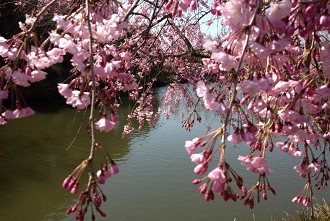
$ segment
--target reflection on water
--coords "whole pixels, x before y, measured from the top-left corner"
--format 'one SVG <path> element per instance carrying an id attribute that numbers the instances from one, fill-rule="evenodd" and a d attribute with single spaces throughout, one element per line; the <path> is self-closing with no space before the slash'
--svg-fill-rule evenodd
<path id="1" fill-rule="evenodd" d="M 225 203 L 219 198 L 213 202 L 205 203 L 196 186 L 191 185 L 191 180 L 197 177 L 193 173 L 193 166 L 183 147 L 185 140 L 193 138 L 203 133 L 209 121 L 214 121 L 213 116 L 207 116 L 208 121 L 203 121 L 201 126 L 196 125 L 190 133 L 183 131 L 180 124 L 181 118 L 177 116 L 167 121 L 158 121 L 163 126 L 142 131 L 121 139 L 121 125 L 114 131 L 110 133 L 97 135 L 98 142 L 119 162 L 120 172 L 117 176 L 111 177 L 103 188 L 109 199 L 102 207 L 108 214 L 108 218 L 102 220 L 126 221 L 130 220 L 145 221 L 179 221 L 186 220 L 195 221 L 203 219 L 224 221 L 237 219 L 238 221 L 253 220 L 253 213 L 257 220 L 279 220 L 287 212 L 292 213 L 300 208 L 292 205 L 291 199 L 302 190 L 303 184 L 297 174 L 293 171 L 294 161 L 289 157 L 276 151 L 270 163 L 275 174 L 269 178 L 277 191 L 277 196 L 269 196 L 269 201 L 256 205 L 256 209 L 251 210 L 244 206 L 242 202 L 231 202 Z M 12 121 L 4 127 L 0 127 L 0 149 L 4 154 L 4 158 L 0 162 L 0 216 L 2 221 L 46 221 L 61 220 L 65 221 L 74 220 L 74 216 L 66 216 L 65 211 L 72 203 L 76 199 L 61 187 L 61 181 L 89 154 L 89 139 L 83 128 L 70 148 L 66 150 L 76 135 L 83 120 L 87 120 L 89 114 L 77 113 L 71 109 L 61 106 L 57 108 L 48 106 L 42 108 L 41 113 L 29 118 Z M 237 156 L 248 152 L 247 147 L 232 147 L 228 153 L 229 160 L 237 171 L 242 174 L 247 184 L 252 184 L 256 181 L 257 176 L 246 171 L 237 161 Z M 329 192 L 323 192 L 322 196 L 329 200 L 330 196 Z M 122 107 L 122 116 L 128 111 L 128 107 Z M 48 109 L 57 111 L 49 113 Z"/>
<path id="2" fill-rule="evenodd" d="M 1 220 L 7 221 L 16 220 L 43 220 L 51 214 L 50 220 L 57 220 L 63 217 L 63 213 L 73 197 L 61 188 L 61 182 L 79 163 L 89 155 L 89 148 L 90 142 L 84 128 L 88 118 L 88 113 L 81 112 L 77 113 L 75 110 L 65 107 L 63 103 L 50 103 L 45 106 L 35 105 L 34 109 L 38 110 L 38 114 L 34 116 L 17 120 L 10 121 L 10 123 L 0 128 L 0 149 L 4 156 L 0 163 L 0 194 L 1 198 L 0 205 L 0 214 Z M 116 129 L 110 133 L 106 134 L 97 134 L 97 140 L 108 152 L 113 158 L 119 161 L 123 161 L 129 150 L 130 137 L 121 138 L 121 129 L 124 125 L 119 125 Z M 59 206 L 61 215 L 57 217 L 56 212 Z M 66 151 L 68 147 L 74 139 L 72 146 Z M 124 108 L 122 112 L 128 112 Z M 18 212 L 13 213 L 13 210 Z"/>

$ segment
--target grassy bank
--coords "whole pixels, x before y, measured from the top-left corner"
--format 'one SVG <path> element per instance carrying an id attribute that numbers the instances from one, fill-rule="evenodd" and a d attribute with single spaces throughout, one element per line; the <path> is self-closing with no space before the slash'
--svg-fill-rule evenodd
<path id="1" fill-rule="evenodd" d="M 330 202 L 326 202 L 324 201 L 323 203 L 317 204 L 314 207 L 314 218 L 313 220 L 310 216 L 310 211 L 301 211 L 294 215 L 295 214 L 288 214 L 288 217 L 283 218 L 282 220 L 285 221 L 330 221 Z"/>

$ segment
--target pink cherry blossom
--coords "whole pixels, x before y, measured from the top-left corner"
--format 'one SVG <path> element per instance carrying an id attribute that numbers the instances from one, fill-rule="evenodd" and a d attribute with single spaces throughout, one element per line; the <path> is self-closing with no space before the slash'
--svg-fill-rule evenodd
<path id="1" fill-rule="evenodd" d="M 319 161 L 315 161 L 311 163 L 310 163 L 307 168 L 309 170 L 312 172 L 316 172 L 319 171 L 322 166 L 320 162 Z"/>
<path id="2" fill-rule="evenodd" d="M 320 170 L 321 166 L 320 162 L 316 161 L 311 163 L 307 165 L 306 161 L 304 160 L 299 164 L 293 167 L 299 173 L 301 177 L 306 178 L 307 176 L 307 174 L 314 172 L 314 173 Z"/>
<path id="3" fill-rule="evenodd" d="M 236 57 L 231 55 L 224 52 L 220 52 L 216 53 L 212 53 L 212 54 L 211 58 L 215 61 L 219 63 L 219 69 L 222 71 L 228 71 L 232 69 L 233 68 L 235 68 L 236 64 L 235 59 L 236 61 Z"/>
<path id="4" fill-rule="evenodd" d="M 102 169 L 97 171 L 96 175 L 98 179 L 99 184 L 105 184 L 105 181 L 112 175 L 111 171 L 108 167 L 108 165 L 107 167 L 106 165 L 102 167 Z"/>
<path id="5" fill-rule="evenodd" d="M 234 30 L 238 30 L 241 27 L 247 24 L 250 19 L 252 15 L 252 13 L 246 6 L 244 1 L 232 0 L 230 0 L 223 4 L 219 4 L 217 8 L 223 16 L 224 23 Z"/>
<path id="6" fill-rule="evenodd" d="M 115 126 L 115 122 L 112 121 L 106 117 L 102 117 L 100 120 L 95 123 L 96 128 L 100 131 L 103 132 L 107 132 L 113 130 Z"/>
<path id="7" fill-rule="evenodd" d="M 219 114 L 223 114 L 227 111 L 228 107 L 222 102 L 218 102 L 213 99 L 211 102 L 207 101 L 208 102 L 204 102 L 206 108 Z"/>
<path id="8" fill-rule="evenodd" d="M 63 61 L 64 50 L 59 48 L 55 48 L 51 49 L 52 50 L 46 52 L 47 56 L 51 59 L 52 63 L 62 63 Z"/>
<path id="9" fill-rule="evenodd" d="M 0 115 L 6 119 L 14 119 L 15 117 L 15 116 L 12 110 L 7 110 Z"/>
<path id="10" fill-rule="evenodd" d="M 203 98 L 203 100 L 205 108 L 215 112 L 215 113 L 222 114 L 227 110 L 227 106 L 222 102 L 216 101 L 215 98 L 210 92 L 205 85 L 205 83 L 201 81 L 199 81 L 196 86 L 197 86 L 196 91 L 197 96 Z"/>
<path id="11" fill-rule="evenodd" d="M 66 34 L 62 37 L 59 37 L 55 35 L 53 35 L 54 42 L 59 48 L 64 50 L 74 55 L 78 54 L 77 56 L 81 57 L 79 58 L 84 58 L 85 56 L 86 60 L 88 56 L 86 52 L 84 53 L 81 48 L 80 48 L 74 43 L 72 38 L 70 35 Z"/>
<path id="12" fill-rule="evenodd" d="M 208 51 L 213 52 L 218 52 L 219 50 L 219 46 L 220 46 L 219 42 L 210 40 L 211 39 L 207 39 L 203 44 L 203 48 Z"/>
<path id="13" fill-rule="evenodd" d="M 246 167 L 248 168 L 252 167 L 252 163 L 251 162 L 252 160 L 250 156 L 249 155 L 244 157 L 244 156 L 239 155 L 238 160 L 241 161 L 241 164 Z"/>
<path id="14" fill-rule="evenodd" d="M 268 163 L 266 159 L 262 157 L 252 157 L 248 156 L 244 157 L 239 155 L 238 160 L 242 161 L 241 162 L 241 164 L 245 166 L 245 167 L 253 172 L 262 174 L 264 173 L 267 175 L 271 173 L 272 173 L 272 171 L 269 167 Z"/>
<path id="15" fill-rule="evenodd" d="M 29 80 L 32 83 L 36 82 L 46 79 L 46 77 L 47 73 L 43 71 L 39 70 L 34 70 L 31 72 L 31 76 Z"/>
<path id="16" fill-rule="evenodd" d="M 200 142 L 200 138 L 194 138 L 194 139 L 190 141 L 191 140 L 187 140 L 185 143 L 185 146 L 186 150 L 188 153 L 189 154 L 193 154 L 196 150 Z"/>
<path id="17" fill-rule="evenodd" d="M 88 53 L 85 51 L 80 50 L 80 51 L 74 54 L 70 61 L 71 61 L 72 65 L 76 67 L 79 71 L 84 71 L 87 65 L 86 65 L 85 61 L 88 57 Z"/>
<path id="18" fill-rule="evenodd" d="M 12 79 L 15 84 L 21 86 L 26 87 L 30 86 L 30 83 L 28 81 L 30 80 L 30 76 L 27 75 L 20 70 L 13 71 L 13 72 L 9 69 L 7 69 L 6 72 L 6 79 Z"/>
<path id="19" fill-rule="evenodd" d="M 204 82 L 202 81 L 198 81 L 196 85 L 197 89 L 196 87 L 196 93 L 198 97 L 203 98 L 207 92 L 208 91 L 207 87 L 206 87 Z"/>
<path id="20" fill-rule="evenodd" d="M 261 91 L 267 91 L 271 89 L 272 84 L 272 80 L 266 77 L 265 78 L 249 80 L 242 82 L 237 85 L 237 90 L 245 94 L 254 95 L 260 92 Z"/>
<path id="21" fill-rule="evenodd" d="M 2 66 L 0 70 L 0 99 L 1 107 L 0 126 L 12 119 L 31 116 L 34 112 L 28 105 L 21 87 L 27 87 L 47 77 L 47 69 L 58 63 L 69 62 L 71 67 L 65 84 L 58 84 L 57 88 L 68 104 L 79 110 L 87 108 L 91 105 L 90 120 L 97 130 L 105 132 L 113 130 L 117 121 L 118 112 L 123 104 L 121 97 L 127 93 L 130 105 L 123 136 L 137 128 L 142 129 L 146 123 L 151 127 L 156 125 L 158 113 L 164 112 L 167 119 L 173 113 L 182 112 L 183 127 L 190 130 L 196 122 L 205 123 L 203 111 L 207 110 L 213 112 L 217 129 L 185 143 L 185 148 L 195 166 L 194 172 L 201 177 L 193 183 L 200 184 L 200 191 L 207 201 L 212 200 L 216 191 L 225 200 L 244 200 L 244 204 L 253 208 L 256 196 L 268 199 L 268 191 L 275 192 L 266 177 L 272 172 L 268 163 L 274 144 L 284 153 L 303 160 L 293 168 L 310 183 L 310 173 L 318 188 L 327 186 L 329 179 L 327 159 L 329 149 L 330 43 L 326 39 L 330 30 L 329 4 L 325 1 L 304 1 L 290 0 L 268 1 L 216 0 L 212 1 L 196 0 L 138 1 L 128 0 L 120 3 L 113 1 L 89 1 L 78 6 L 69 1 L 36 1 L 35 10 L 18 24 L 21 31 L 5 38 L 0 36 L 0 53 Z M 118 167 L 106 152 L 102 157 L 101 169 L 94 175 L 94 160 L 84 161 L 63 181 L 63 187 L 73 193 L 78 191 L 80 176 L 85 167 L 89 170 L 85 175 L 92 174 L 84 190 L 84 196 L 93 201 L 92 206 L 102 216 L 106 216 L 101 210 L 101 190 L 97 189 L 96 182 L 103 184 L 112 175 L 118 173 Z M 243 141 L 248 145 L 249 155 L 237 157 L 242 165 L 252 172 L 259 174 L 258 184 L 248 191 L 244 185 L 242 176 L 231 165 L 229 144 L 239 144 Z M 169 86 L 159 110 L 154 107 L 155 84 L 165 79 Z M 309 185 L 292 201 L 306 206 L 312 206 L 311 194 L 313 185 Z M 68 213 L 76 212 L 76 220 L 83 220 L 87 201 L 80 197 Z M 92 139 L 91 153 L 102 148 L 101 144 Z M 87 128 L 88 136 L 94 138 L 94 127 L 89 124 Z M 41 23 L 52 18 L 53 25 L 47 27 Z M 205 32 L 207 28 L 217 31 L 210 36 Z M 218 166 L 209 172 L 208 165 L 212 163 Z M 214 26 L 220 22 L 222 26 L 219 30 Z M 27 1 L 19 2 L 23 9 Z M 65 8 L 77 10 L 61 10 Z"/>
<path id="22" fill-rule="evenodd" d="M 221 168 L 217 167 L 209 173 L 208 176 L 212 181 L 215 181 L 221 183 L 225 183 L 227 180 L 227 178 L 224 171 Z"/>
<path id="23" fill-rule="evenodd" d="M 5 37 L 0 36 L 0 56 L 5 57 L 9 56 L 6 54 L 8 54 L 9 46 L 7 43 L 7 39 L 3 38 Z"/>
<path id="24" fill-rule="evenodd" d="M 211 59 L 207 58 L 203 58 L 202 60 L 205 68 L 210 72 L 213 73 L 218 73 L 220 71 L 219 66 L 216 62 Z M 222 77 L 219 78 L 223 79 Z"/>
<path id="25" fill-rule="evenodd" d="M 105 184 L 106 178 L 104 175 L 102 170 L 98 170 L 96 174 L 96 175 L 98 179 L 99 184 Z"/>
<path id="26" fill-rule="evenodd" d="M 207 171 L 208 165 L 205 161 L 204 163 L 199 164 L 194 168 L 194 172 L 197 174 L 201 175 L 205 173 Z"/>
<path id="27" fill-rule="evenodd" d="M 242 138 L 242 140 L 246 142 L 247 143 L 255 143 L 257 141 L 256 134 L 257 133 L 253 133 L 248 131 L 246 132 L 245 132 L 241 134 Z"/>
<path id="28" fill-rule="evenodd" d="M 306 178 L 308 173 L 311 171 L 308 169 L 308 165 L 305 163 L 307 162 L 303 162 L 299 164 L 295 166 L 294 165 L 294 169 L 299 173 L 301 177 Z"/>
<path id="29" fill-rule="evenodd" d="M 32 47 L 31 51 L 27 55 L 27 62 L 28 62 L 30 67 L 34 69 L 44 69 L 51 66 L 53 63 L 51 59 L 46 55 L 45 51 L 39 48 L 33 47 Z"/>
<path id="30" fill-rule="evenodd" d="M 306 117 L 300 114 L 295 111 L 291 110 L 280 110 L 278 113 L 280 118 L 283 120 L 294 123 L 302 123 L 306 122 Z"/>
<path id="31" fill-rule="evenodd" d="M 252 81 L 245 81 L 243 82 L 238 84 L 237 86 L 237 90 L 245 94 L 249 94 L 253 95 L 260 91 L 260 88 L 258 82 Z"/>
<path id="32" fill-rule="evenodd" d="M 78 109 L 85 109 L 90 103 L 90 99 L 89 92 L 81 92 L 77 90 L 73 90 L 71 96 L 69 97 L 67 97 L 67 99 L 66 103 L 72 105 L 72 106 L 77 108 Z"/>
<path id="33" fill-rule="evenodd" d="M 283 33 L 285 29 L 286 25 L 286 24 L 283 19 L 288 16 L 291 10 L 292 5 L 290 0 L 283 0 L 285 1 L 277 2 L 271 2 L 271 3 L 267 9 L 266 12 L 266 16 L 267 18 L 274 28 L 281 33 Z"/>
<path id="34" fill-rule="evenodd" d="M 15 109 L 13 112 L 14 117 L 17 118 L 21 118 L 30 116 L 35 114 L 35 112 L 29 107 L 24 107 L 26 108 Z"/>
<path id="35" fill-rule="evenodd" d="M 272 171 L 269 167 L 268 163 L 266 159 L 262 157 L 254 157 L 253 159 L 252 157 L 251 166 L 252 164 L 251 170 L 254 172 L 260 173 L 264 173 L 268 175 L 268 174 L 272 173 Z"/>
<path id="36" fill-rule="evenodd" d="M 242 141 L 241 136 L 239 133 L 239 128 L 236 128 L 234 132 L 227 137 L 227 139 L 228 141 L 233 143 L 238 144 Z"/>
<path id="37" fill-rule="evenodd" d="M 192 162 L 197 163 L 195 164 L 200 164 L 206 161 L 206 159 L 203 153 L 198 153 L 200 154 L 191 154 L 190 158 Z"/>
<path id="38" fill-rule="evenodd" d="M 60 94 L 65 98 L 71 97 L 72 95 L 72 90 L 70 89 L 68 84 L 63 84 L 59 83 L 57 87 Z"/>
<path id="39" fill-rule="evenodd" d="M 279 147 L 283 152 L 287 152 L 290 155 L 294 157 L 298 157 L 302 155 L 302 152 L 297 148 L 293 142 L 290 143 L 278 142 L 277 141 L 276 146 Z"/>
<path id="40" fill-rule="evenodd" d="M 221 194 L 225 191 L 224 188 L 224 183 L 216 181 L 214 181 L 212 185 L 212 189 L 213 191 Z"/>

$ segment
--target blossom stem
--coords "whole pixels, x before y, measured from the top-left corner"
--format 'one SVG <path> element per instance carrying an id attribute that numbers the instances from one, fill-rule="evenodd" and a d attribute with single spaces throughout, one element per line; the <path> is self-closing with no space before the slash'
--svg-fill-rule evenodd
<path id="1" fill-rule="evenodd" d="M 88 159 L 91 166 L 92 162 L 95 148 L 95 138 L 94 123 L 94 119 L 95 99 L 95 93 L 96 89 L 95 78 L 94 68 L 93 63 L 94 63 L 93 54 L 93 39 L 91 23 L 90 18 L 90 9 L 89 0 L 86 0 L 86 13 L 89 35 L 89 60 L 90 74 L 92 86 L 91 95 L 91 106 L 89 119 L 91 136 L 91 145 L 90 154 Z"/>

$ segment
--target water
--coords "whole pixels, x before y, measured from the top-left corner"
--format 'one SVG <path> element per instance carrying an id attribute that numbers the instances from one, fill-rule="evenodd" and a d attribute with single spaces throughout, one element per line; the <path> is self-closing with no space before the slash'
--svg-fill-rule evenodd
<path id="1" fill-rule="evenodd" d="M 133 220 L 142 221 L 179 221 L 186 220 L 195 221 L 203 219 L 227 221 L 235 219 L 239 221 L 254 220 L 280 220 L 288 213 L 292 214 L 302 208 L 292 204 L 291 199 L 301 191 L 304 184 L 302 179 L 292 169 L 297 161 L 279 152 L 274 153 L 270 163 L 274 172 L 269 178 L 277 192 L 276 196 L 269 194 L 269 200 L 256 205 L 256 208 L 252 210 L 244 206 L 242 202 L 225 202 L 218 196 L 215 201 L 206 203 L 200 195 L 197 186 L 191 185 L 191 180 L 197 177 L 193 173 L 193 166 L 183 147 L 185 141 L 201 135 L 210 122 L 216 122 L 212 115 L 207 115 L 206 120 L 200 125 L 196 125 L 190 133 L 183 130 L 180 124 L 181 120 L 179 116 L 174 116 L 168 122 L 161 118 L 155 128 L 148 128 L 120 140 L 122 124 L 116 130 L 106 134 L 97 134 L 97 139 L 102 145 L 117 161 L 120 166 L 120 173 L 110 178 L 103 187 L 103 191 L 108 195 L 108 201 L 102 207 L 107 214 L 107 218 L 102 220 L 125 221 Z M 61 187 L 62 180 L 89 154 L 89 141 L 83 126 L 78 133 L 82 121 L 89 117 L 82 112 L 77 114 L 74 110 L 52 102 L 44 106 L 38 105 L 39 113 L 33 117 L 12 121 L 7 125 L 0 128 L 0 149 L 5 156 L 0 162 L 0 221 L 54 221 L 61 220 L 65 221 L 74 220 L 74 216 L 65 216 L 65 210 L 75 201 L 75 197 Z M 257 176 L 246 171 L 236 160 L 237 156 L 248 152 L 247 147 L 231 147 L 228 152 L 228 158 L 234 168 L 243 175 L 245 181 L 248 185 L 256 182 Z M 330 200 L 330 195 L 329 191 L 324 191 L 317 196 Z M 121 111 L 122 117 L 129 112 L 128 106 L 124 106 Z M 70 148 L 66 150 L 75 137 L 77 137 Z"/>

